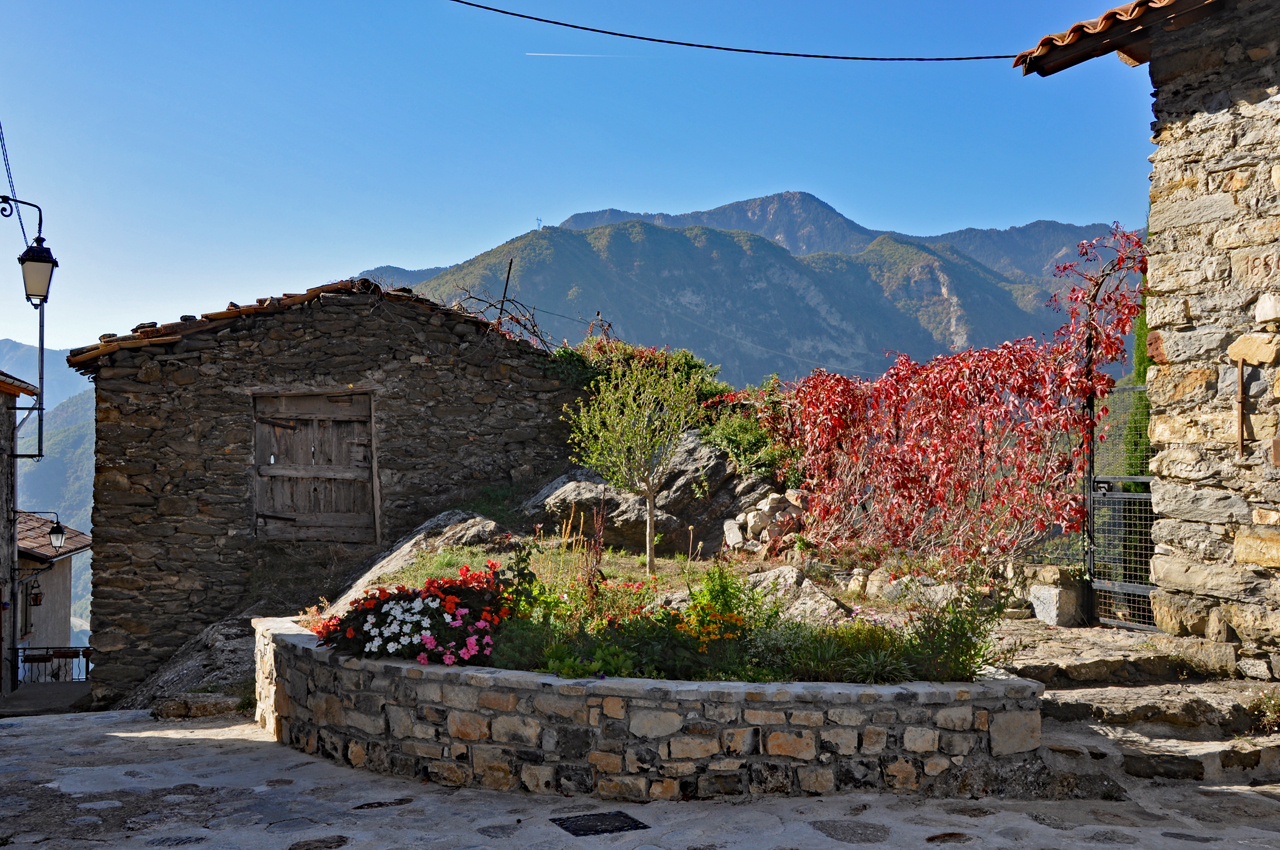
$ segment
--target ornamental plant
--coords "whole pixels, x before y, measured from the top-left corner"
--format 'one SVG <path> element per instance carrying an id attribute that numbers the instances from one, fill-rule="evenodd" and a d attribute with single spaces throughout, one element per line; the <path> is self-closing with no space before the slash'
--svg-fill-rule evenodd
<path id="1" fill-rule="evenodd" d="M 1140 310 L 1140 283 L 1147 261 L 1140 237 L 1115 226 L 1109 238 L 1080 243 L 1081 261 L 1060 266 L 1056 272 L 1075 281 L 1065 301 L 1068 319 L 1051 340 L 1022 339 L 985 349 L 972 349 L 918 363 L 903 355 L 877 380 L 860 380 L 818 370 L 776 398 L 755 399 L 758 415 L 780 444 L 796 453 L 799 469 L 813 495 L 805 525 L 806 540 L 828 548 L 881 547 L 937 560 L 946 571 L 978 579 L 990 573 L 989 563 L 1001 561 L 1056 527 L 1077 530 L 1084 516 L 1082 484 L 1099 421 L 1108 412 L 1102 402 L 1115 382 L 1101 368 L 1125 358 L 1125 338 Z"/>
<path id="2" fill-rule="evenodd" d="M 349 612 L 323 621 L 313 629 L 323 643 L 349 655 L 414 659 L 421 664 L 484 664 L 493 651 L 495 630 L 511 613 L 502 600 L 504 588 L 497 578 L 498 563 L 489 561 L 485 571 L 473 571 L 466 564 L 459 569 L 459 578 L 427 580 L 421 588 L 396 587 L 392 590 L 382 587 L 366 590 L 362 598 L 351 600 Z"/>
<path id="3" fill-rule="evenodd" d="M 569 409 L 568 419 L 572 428 L 570 440 L 576 462 L 598 473 L 614 487 L 644 496 L 646 504 L 646 571 L 651 575 L 654 567 L 656 496 L 662 483 L 670 472 L 679 440 L 694 423 L 698 414 L 697 385 L 668 359 L 650 360 L 637 358 L 615 364 L 592 384 L 592 397 L 579 401 L 577 407 Z"/>

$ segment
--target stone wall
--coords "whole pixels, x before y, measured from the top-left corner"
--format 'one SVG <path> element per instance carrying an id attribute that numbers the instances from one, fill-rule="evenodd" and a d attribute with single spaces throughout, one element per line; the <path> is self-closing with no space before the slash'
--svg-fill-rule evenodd
<path id="1" fill-rule="evenodd" d="M 354 659 L 317 646 L 316 638 L 289 619 L 255 619 L 258 721 L 283 744 L 358 768 L 427 779 L 445 785 L 636 800 L 753 795 L 820 795 L 870 789 L 979 795 L 992 774 L 1025 773 L 1040 743 L 1040 683 L 1011 677 L 969 684 L 912 683 L 895 686 L 662 681 L 638 679 L 566 680 L 542 674 L 482 668 L 423 667 L 413 662 Z"/>
<path id="2" fill-rule="evenodd" d="M 1152 462 L 1156 552 L 1152 561 L 1152 580 L 1161 588 L 1151 596 L 1158 627 L 1175 634 L 1196 634 L 1218 639 L 1273 646 L 1280 640 L 1280 586 L 1274 570 L 1280 566 L 1280 473 L 1272 447 L 1280 411 L 1277 357 L 1280 352 L 1280 79 L 1280 19 L 1271 0 L 1222 0 L 1216 13 L 1174 32 L 1155 31 L 1150 72 L 1156 91 L 1149 247 L 1148 346 L 1155 363 L 1147 375 L 1152 411 L 1149 434 L 1158 453 Z M 1237 455 L 1236 361 L 1245 360 L 1245 440 L 1243 457 Z"/>
<path id="3" fill-rule="evenodd" d="M 5 603 L 10 602 L 10 576 L 18 558 L 14 512 L 16 504 L 16 475 L 14 453 L 16 449 L 15 442 L 16 414 L 14 409 L 18 404 L 13 396 L 0 391 L 0 592 Z M 4 649 L 0 663 L 0 696 L 9 693 L 11 679 L 10 648 L 12 644 L 13 629 L 11 618 L 16 612 L 5 609 L 0 616 L 0 646 Z"/>
<path id="4" fill-rule="evenodd" d="M 373 401 L 373 437 L 380 502 L 381 543 L 392 541 L 479 486 L 535 479 L 564 465 L 567 455 L 560 415 L 574 394 L 549 373 L 550 359 L 530 346 L 488 331 L 487 324 L 405 293 L 383 293 L 366 282 L 336 285 L 157 328 L 140 326 L 133 335 L 75 351 L 68 360 L 95 379 L 97 407 L 92 630 L 91 644 L 97 652 L 91 683 L 98 707 L 118 699 L 206 626 L 237 609 L 255 572 L 268 578 L 290 567 L 306 573 L 337 562 L 348 567 L 380 547 L 273 541 L 255 537 L 254 394 L 368 389 Z"/>

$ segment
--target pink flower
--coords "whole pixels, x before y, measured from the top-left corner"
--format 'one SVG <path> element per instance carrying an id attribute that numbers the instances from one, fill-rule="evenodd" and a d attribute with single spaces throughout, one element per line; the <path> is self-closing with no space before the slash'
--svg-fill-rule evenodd
<path id="1" fill-rule="evenodd" d="M 459 651 L 459 655 L 463 660 L 467 660 L 471 658 L 476 653 L 470 649 L 470 646 Z"/>
<path id="2" fill-rule="evenodd" d="M 466 642 L 467 648 L 473 654 L 478 651 L 478 642 L 475 636 L 468 637 Z"/>
<path id="3" fill-rule="evenodd" d="M 487 656 L 491 654 L 492 650 L 491 648 L 487 648 L 485 649 L 484 649 L 483 653 Z"/>
<path id="4" fill-rule="evenodd" d="M 484 620 L 480 620 L 475 623 L 474 628 L 481 629 L 485 629 L 489 628 L 489 622 Z"/>
<path id="5" fill-rule="evenodd" d="M 489 636 L 485 636 L 483 639 L 483 643 L 487 645 L 492 645 L 493 639 Z"/>
<path id="6" fill-rule="evenodd" d="M 445 654 L 442 660 L 445 665 L 453 665 L 456 660 L 455 656 L 451 652 Z"/>
<path id="7" fill-rule="evenodd" d="M 463 615 L 469 614 L 469 609 L 465 608 L 457 608 L 456 613 L 459 617 L 460 620 Z"/>
<path id="8" fill-rule="evenodd" d="M 421 638 L 422 643 L 425 645 L 426 649 L 434 649 L 438 646 L 433 635 L 425 634 Z"/>
<path id="9" fill-rule="evenodd" d="M 424 652 L 418 655 L 417 658 L 418 663 L 425 666 L 429 664 L 429 656 Z"/>

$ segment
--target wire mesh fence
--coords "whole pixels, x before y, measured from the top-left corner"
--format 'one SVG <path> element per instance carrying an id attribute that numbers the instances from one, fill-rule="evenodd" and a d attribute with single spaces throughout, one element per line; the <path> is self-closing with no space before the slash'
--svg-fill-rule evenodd
<path id="1" fill-rule="evenodd" d="M 1154 453 L 1147 438 L 1150 409 L 1144 386 L 1118 385 L 1101 405 L 1107 410 L 1100 420 L 1094 458 L 1094 475 L 1089 487 L 1089 505 L 1093 535 L 1093 552 L 1088 552 L 1084 532 L 1067 534 L 1058 529 L 1028 549 L 1022 559 L 1025 563 L 1084 568 L 1092 582 L 1095 620 L 1108 625 L 1142 629 L 1155 629 L 1149 598 L 1151 590 L 1150 560 L 1155 548 L 1150 534 L 1155 517 L 1151 507 L 1149 462 Z"/>

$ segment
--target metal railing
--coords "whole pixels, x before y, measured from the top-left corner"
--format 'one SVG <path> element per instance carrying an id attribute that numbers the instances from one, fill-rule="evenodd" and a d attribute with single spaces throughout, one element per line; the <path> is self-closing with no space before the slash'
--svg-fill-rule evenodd
<path id="1" fill-rule="evenodd" d="M 88 673 L 92 665 L 90 660 L 93 650 L 88 647 L 20 647 L 14 650 L 14 662 L 18 684 L 84 682 L 88 680 Z"/>

